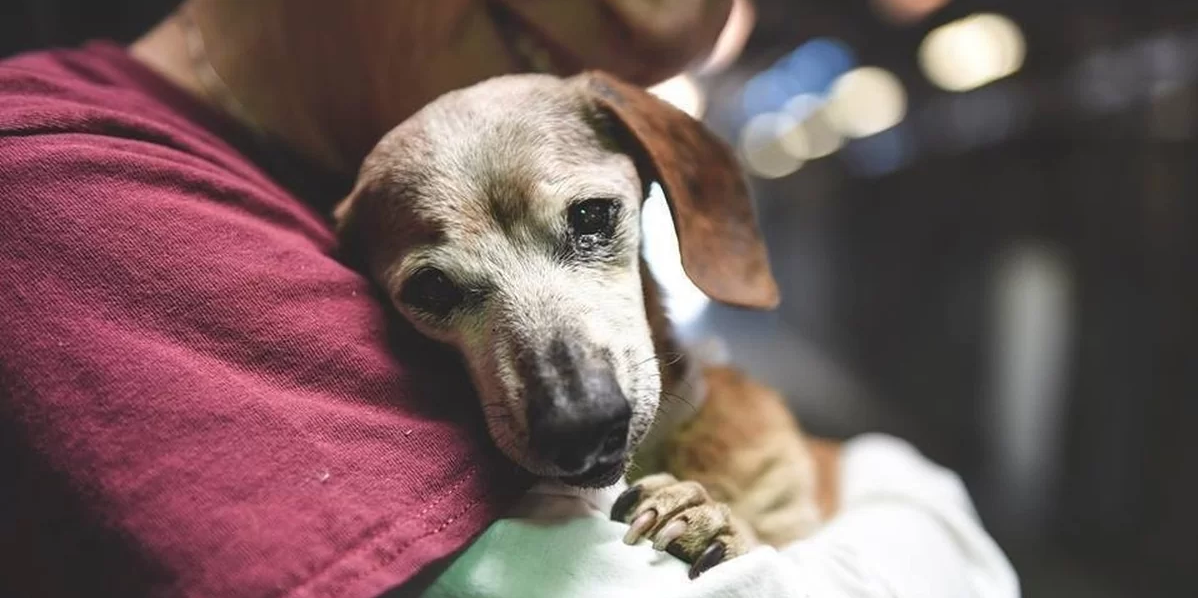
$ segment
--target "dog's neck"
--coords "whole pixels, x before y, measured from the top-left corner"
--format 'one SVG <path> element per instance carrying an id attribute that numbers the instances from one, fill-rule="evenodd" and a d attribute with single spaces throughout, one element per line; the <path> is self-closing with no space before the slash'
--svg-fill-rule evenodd
<path id="1" fill-rule="evenodd" d="M 637 449 L 636 463 L 638 468 L 645 470 L 661 470 L 660 462 L 665 442 L 696 415 L 702 407 L 708 395 L 708 387 L 704 373 L 708 366 L 725 364 L 727 360 L 726 350 L 718 339 L 708 339 L 678 352 L 681 357 L 673 357 L 680 363 L 679 375 L 663 380 L 663 390 L 655 420 Z"/>
<path id="2" fill-rule="evenodd" d="M 659 406 L 654 422 L 636 450 L 635 465 L 628 475 L 633 479 L 643 472 L 660 470 L 663 444 L 677 429 L 688 421 L 698 412 L 707 394 L 703 371 L 706 366 L 726 362 L 723 346 L 714 339 L 686 348 L 677 340 L 664 308 L 661 291 L 643 259 L 641 269 L 645 308 L 657 357 L 662 389 Z"/>

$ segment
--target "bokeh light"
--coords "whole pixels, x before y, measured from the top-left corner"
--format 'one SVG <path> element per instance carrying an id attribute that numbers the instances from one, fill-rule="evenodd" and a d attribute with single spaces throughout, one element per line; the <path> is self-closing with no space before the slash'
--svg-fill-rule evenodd
<path id="1" fill-rule="evenodd" d="M 824 113 L 820 112 L 803 122 L 801 126 L 806 140 L 807 155 L 801 157 L 811 160 L 831 155 L 843 147 L 845 139 L 831 124 Z"/>
<path id="2" fill-rule="evenodd" d="M 822 37 L 813 39 L 801 45 L 778 62 L 775 68 L 785 73 L 790 83 L 791 97 L 801 94 L 823 95 L 827 93 L 836 79 L 856 65 L 856 58 L 850 47 L 843 41 L 833 38 Z"/>
<path id="3" fill-rule="evenodd" d="M 754 175 L 764 178 L 779 178 L 793 173 L 803 165 L 803 159 L 795 152 L 789 151 L 783 141 L 784 137 L 795 129 L 799 123 L 796 119 L 787 114 L 779 112 L 769 112 L 755 117 L 746 124 L 741 133 L 739 148 L 742 160 L 746 166 Z"/>
<path id="4" fill-rule="evenodd" d="M 861 67 L 844 74 L 833 85 L 827 105 L 824 110 L 830 124 L 840 133 L 847 137 L 857 138 L 875 135 L 898 124 L 905 117 L 907 108 L 907 97 L 905 89 L 896 75 L 879 67 Z"/>
<path id="5" fill-rule="evenodd" d="M 833 154 L 843 146 L 844 138 L 829 121 L 824 109 L 825 105 L 822 99 L 812 96 L 797 96 L 784 106 L 784 112 L 798 121 L 797 125 L 781 136 L 780 142 L 784 150 L 794 156 L 803 160 L 813 160 Z"/>
<path id="6" fill-rule="evenodd" d="M 836 79 L 856 65 L 855 53 L 844 42 L 833 38 L 816 38 L 805 43 L 775 62 L 771 67 L 760 72 L 747 82 L 742 92 L 743 108 L 747 116 L 751 117 L 762 113 L 782 110 L 785 104 L 796 96 L 824 97 Z"/>
<path id="7" fill-rule="evenodd" d="M 958 92 L 972 90 L 1015 73 L 1022 67 L 1026 53 L 1026 43 L 1021 29 L 1007 17 L 991 13 L 982 13 L 949 23 L 932 30 L 921 43 L 918 53 L 919 64 L 925 75 L 931 82 L 944 90 Z"/>

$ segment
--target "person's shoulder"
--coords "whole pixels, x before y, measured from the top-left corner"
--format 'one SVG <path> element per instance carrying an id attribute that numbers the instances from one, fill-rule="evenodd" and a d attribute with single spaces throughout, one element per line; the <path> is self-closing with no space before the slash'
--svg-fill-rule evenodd
<path id="1" fill-rule="evenodd" d="M 123 48 L 112 43 L 93 42 L 80 47 L 33 51 L 0 60 L 0 179 L 10 191 L 25 188 L 45 189 L 48 185 L 72 183 L 73 188 L 118 178 L 124 183 L 142 182 L 146 188 L 159 187 L 182 167 L 224 171 L 237 154 L 199 122 L 193 122 L 167 92 L 153 87 L 164 82 L 154 82 Z"/>
<path id="2" fill-rule="evenodd" d="M 76 48 L 62 48 L 31 51 L 0 60 L 0 137 L 76 134 L 116 137 L 162 143 L 179 136 L 204 134 L 203 128 L 194 125 L 166 92 L 162 81 L 156 81 L 119 45 L 106 42 L 92 42 Z"/>
<path id="3" fill-rule="evenodd" d="M 122 100 L 119 86 L 107 80 L 92 68 L 98 65 L 99 59 L 80 49 L 52 49 L 27 52 L 0 61 L 0 135 L 32 135 L 83 128 L 108 113 L 110 119 Z"/>

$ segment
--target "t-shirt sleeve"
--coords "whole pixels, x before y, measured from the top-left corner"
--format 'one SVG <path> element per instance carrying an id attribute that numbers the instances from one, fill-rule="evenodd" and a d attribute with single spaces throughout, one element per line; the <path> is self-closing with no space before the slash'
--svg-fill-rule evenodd
<path id="1" fill-rule="evenodd" d="M 373 596 L 411 576 L 417 567 L 456 549 L 495 515 L 487 496 L 502 504 L 501 479 L 511 471 L 492 459 L 484 434 L 466 424 L 473 403 L 460 371 L 433 349 L 390 329 L 386 311 L 365 279 L 337 261 L 326 217 L 263 180 L 254 180 L 202 156 L 115 134 L 54 133 L 0 136 L 0 541 L 0 595 Z"/>
<path id="2" fill-rule="evenodd" d="M 926 460 L 907 444 L 885 436 L 866 436 L 847 443 L 843 465 L 843 510 L 815 536 L 781 550 L 764 547 L 714 568 L 693 581 L 687 579 L 687 566 L 664 553 L 657 553 L 645 542 L 629 547 L 621 542 L 627 526 L 606 520 L 599 512 L 555 525 L 523 519 L 505 519 L 495 524 L 437 580 L 426 595 L 434 598 L 524 596 L 727 598 L 775 597 L 790 598 L 1017 598 L 1020 589 L 1010 564 L 980 525 L 958 477 Z"/>

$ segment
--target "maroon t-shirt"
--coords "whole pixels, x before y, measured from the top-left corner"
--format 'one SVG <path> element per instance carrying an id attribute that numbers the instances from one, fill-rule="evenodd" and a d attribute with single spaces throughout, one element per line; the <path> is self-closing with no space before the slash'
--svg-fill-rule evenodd
<path id="1" fill-rule="evenodd" d="M 467 544 L 525 487 L 526 480 L 489 445 L 465 371 L 453 356 L 395 321 L 366 279 L 337 260 L 328 213 L 351 183 L 254 141 L 246 132 L 139 64 L 117 45 L 96 42 L 80 49 L 33 53 L 0 61 L 0 596 L 376 596 Z"/>

